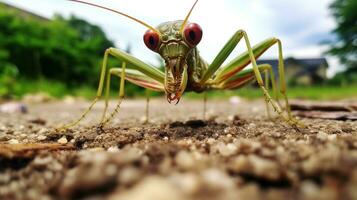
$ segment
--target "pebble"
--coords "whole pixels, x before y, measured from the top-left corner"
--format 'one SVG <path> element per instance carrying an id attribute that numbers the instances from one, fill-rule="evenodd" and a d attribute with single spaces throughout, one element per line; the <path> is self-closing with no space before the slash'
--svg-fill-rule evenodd
<path id="1" fill-rule="evenodd" d="M 250 174 L 258 177 L 262 177 L 269 180 L 277 180 L 280 178 L 280 174 L 279 167 L 276 163 L 268 159 L 262 158 L 255 155 L 243 156 L 245 155 L 239 155 L 239 156 L 235 158 L 232 164 L 232 168 L 235 172 L 240 173 Z"/>
<path id="2" fill-rule="evenodd" d="M 317 138 L 323 141 L 326 141 L 328 137 L 328 134 L 322 131 L 319 131 L 317 135 Z"/>
<path id="3" fill-rule="evenodd" d="M 126 167 L 121 170 L 120 169 L 120 174 L 118 175 L 118 179 L 119 183 L 129 186 L 133 184 L 138 181 L 141 177 L 141 172 L 137 168 L 131 167 Z"/>
<path id="4" fill-rule="evenodd" d="M 238 149 L 236 145 L 232 143 L 226 144 L 222 143 L 218 143 L 217 148 L 220 154 L 226 157 L 233 155 L 236 153 L 237 153 Z"/>
<path id="5" fill-rule="evenodd" d="M 111 147 L 110 147 L 106 150 L 109 152 L 119 152 L 119 148 L 117 146 L 113 146 Z"/>
<path id="6" fill-rule="evenodd" d="M 15 139 L 12 139 L 7 142 L 10 144 L 19 144 L 19 141 Z"/>
<path id="7" fill-rule="evenodd" d="M 64 136 L 57 140 L 58 143 L 63 144 L 67 144 L 68 142 L 67 138 L 65 137 L 67 136 Z"/>
<path id="8" fill-rule="evenodd" d="M 40 141 L 42 141 L 47 139 L 47 137 L 43 135 L 40 135 L 36 138 Z"/>
<path id="9" fill-rule="evenodd" d="M 36 157 L 33 162 L 33 166 L 35 166 L 37 168 L 46 168 L 46 166 L 47 166 L 53 162 L 53 158 L 51 157 Z"/>
<path id="10" fill-rule="evenodd" d="M 48 132 L 48 129 L 44 128 L 41 128 L 38 132 L 38 134 L 44 134 Z"/>
<path id="11" fill-rule="evenodd" d="M 229 101 L 232 105 L 236 105 L 242 102 L 242 99 L 240 97 L 236 96 L 232 96 L 229 100 Z"/>
<path id="12" fill-rule="evenodd" d="M 220 170 L 215 168 L 210 168 L 212 169 L 208 169 L 202 172 L 202 177 L 209 187 L 213 189 L 225 189 L 232 188 L 236 185 L 235 184 L 233 181 L 227 174 Z"/>
<path id="13" fill-rule="evenodd" d="M 192 173 L 186 173 L 180 174 L 176 173 L 170 176 L 169 178 L 171 182 L 172 182 L 185 193 L 190 195 L 194 195 L 195 193 L 199 192 L 200 189 L 202 184 L 200 183 L 202 182 L 199 178 L 199 176 L 191 172 Z"/>
<path id="14" fill-rule="evenodd" d="M 177 200 L 188 199 L 184 193 L 176 187 L 168 180 L 164 178 L 156 176 L 151 176 L 146 178 L 138 184 L 129 190 L 125 192 L 119 190 L 108 198 L 110 200 L 129 200 L 127 199 L 136 200 L 146 200 L 150 199 L 161 200 Z"/>
<path id="15" fill-rule="evenodd" d="M 175 163 L 176 162 L 178 166 L 184 169 L 192 169 L 195 165 L 195 161 L 193 157 L 189 152 L 185 151 L 181 151 L 176 155 L 175 159 Z"/>
<path id="16" fill-rule="evenodd" d="M 336 140 L 337 136 L 336 134 L 330 134 L 332 135 L 328 135 L 328 140 L 332 141 L 335 140 Z"/>
<path id="17" fill-rule="evenodd" d="M 270 160 L 253 155 L 249 155 L 248 158 L 249 161 L 253 167 L 253 171 L 256 175 L 264 177 L 270 180 L 276 180 L 280 178 L 279 166 L 274 162 Z"/>
<path id="18" fill-rule="evenodd" d="M 28 109 L 26 105 L 22 103 L 14 102 L 8 102 L 10 103 L 5 103 L 1 105 L 0 106 L 0 113 L 27 113 L 28 111 Z"/>

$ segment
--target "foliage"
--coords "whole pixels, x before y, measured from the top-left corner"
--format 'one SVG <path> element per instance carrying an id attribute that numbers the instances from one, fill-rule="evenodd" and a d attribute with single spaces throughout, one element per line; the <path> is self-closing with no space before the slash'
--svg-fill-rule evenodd
<path id="1" fill-rule="evenodd" d="M 99 27 L 90 24 L 73 16 L 68 19 L 58 16 L 51 20 L 33 17 L 24 17 L 18 14 L 18 10 L 11 9 L 4 7 L 0 7 L 0 49 L 8 51 L 9 55 L 6 61 L 17 66 L 21 76 L 34 79 L 36 78 L 45 77 L 50 79 L 63 81 L 69 84 L 76 84 L 84 82 L 91 84 L 95 83 L 93 76 L 98 76 L 97 69 L 105 49 L 114 45 L 111 41 L 106 38 L 105 34 L 101 31 Z"/>
<path id="2" fill-rule="evenodd" d="M 16 82 L 16 78 L 18 75 L 18 69 L 13 65 L 12 64 L 1 61 L 1 55 L 0 56 L 0 97 L 8 98 L 12 98 L 12 95 L 14 91 L 14 87 Z"/>
<path id="3" fill-rule="evenodd" d="M 347 66 L 346 72 L 342 74 L 344 74 L 346 79 L 349 81 L 356 78 L 357 70 L 357 8 L 357 0 L 335 0 L 330 6 L 333 15 L 337 23 L 337 27 L 332 31 L 336 36 L 337 41 L 331 42 L 331 47 L 327 53 L 338 56 L 341 62 Z"/>

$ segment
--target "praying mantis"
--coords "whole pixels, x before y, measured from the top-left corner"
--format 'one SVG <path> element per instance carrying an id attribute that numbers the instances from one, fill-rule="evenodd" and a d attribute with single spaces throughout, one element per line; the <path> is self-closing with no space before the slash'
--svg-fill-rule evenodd
<path id="1" fill-rule="evenodd" d="M 144 35 L 143 39 L 145 44 L 148 48 L 161 56 L 165 63 L 165 72 L 160 71 L 158 68 L 146 63 L 131 55 L 119 49 L 114 48 L 110 48 L 105 51 L 97 93 L 95 98 L 87 110 L 83 113 L 79 119 L 61 128 L 64 129 L 77 125 L 86 116 L 101 97 L 105 85 L 105 105 L 100 124 L 101 128 L 110 121 L 119 110 L 121 103 L 125 96 L 124 92 L 125 80 L 144 88 L 165 93 L 168 102 L 177 104 L 184 93 L 189 91 L 199 93 L 209 90 L 216 90 L 237 89 L 246 85 L 255 80 L 258 84 L 265 98 L 266 106 L 269 111 L 269 104 L 279 116 L 286 122 L 292 125 L 303 126 L 298 120 L 294 118 L 291 112 L 286 91 L 282 44 L 278 38 L 269 38 L 259 43 L 252 47 L 247 34 L 244 30 L 238 30 L 234 34 L 223 47 L 210 64 L 204 61 L 200 55 L 197 46 L 200 42 L 202 38 L 203 32 L 200 26 L 196 23 L 190 23 L 188 20 L 198 0 L 195 1 L 189 12 L 183 20 L 171 21 L 163 23 L 155 28 L 138 19 L 121 12 L 99 5 L 79 0 L 68 0 L 70 1 L 84 4 L 107 10 L 118 14 L 136 22 L 148 28 Z M 269 64 L 263 64 L 257 65 L 256 60 L 258 58 L 273 45 L 278 45 L 278 53 L 279 63 L 278 67 L 280 88 L 280 92 L 284 99 L 285 103 L 285 110 L 283 110 L 278 100 L 278 94 L 275 82 L 274 74 L 272 68 Z M 119 101 L 113 112 L 108 116 L 106 116 L 108 104 L 111 76 L 120 76 Z M 224 62 L 243 38 L 246 48 L 245 52 L 239 55 L 224 66 Z M 112 68 L 108 70 L 107 64 L 108 56 L 113 56 L 121 60 L 122 64 L 121 68 Z M 272 98 L 269 92 L 269 79 L 270 77 L 274 98 Z M 251 63 L 252 68 L 244 69 Z M 265 82 L 263 81 L 262 74 L 265 73 Z"/>

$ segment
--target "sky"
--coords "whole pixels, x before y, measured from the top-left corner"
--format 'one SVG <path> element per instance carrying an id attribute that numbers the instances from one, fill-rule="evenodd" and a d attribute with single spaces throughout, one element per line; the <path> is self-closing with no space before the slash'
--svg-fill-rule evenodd
<path id="1" fill-rule="evenodd" d="M 327 48 L 320 43 L 334 38 L 330 31 L 337 25 L 329 12 L 328 7 L 332 0 L 301 0 L 297 1 L 285 0 L 200 0 L 196 6 L 189 20 L 199 24 L 203 30 L 203 38 L 198 48 L 203 58 L 209 62 L 213 59 L 227 41 L 237 30 L 242 29 L 246 31 L 252 44 L 253 45 L 265 39 L 273 36 L 282 40 L 284 57 L 307 58 L 321 57 Z M 31 2 L 23 0 L 0 0 L 27 10 L 42 16 L 50 18 L 56 13 L 66 16 L 73 14 L 101 27 L 118 48 L 125 49 L 130 45 L 132 52 L 136 57 L 152 64 L 157 64 L 157 55 L 153 52 L 146 48 L 142 38 L 147 28 L 126 18 L 107 11 L 64 0 L 31 0 Z M 90 2 L 106 6 L 126 13 L 144 21 L 154 27 L 163 22 L 184 19 L 195 0 L 152 0 L 148 1 L 138 0 L 86 0 Z M 329 65 L 328 76 L 331 76 L 344 68 L 338 63 L 336 58 L 328 56 L 327 58 Z M 277 47 L 273 47 L 264 54 L 261 58 L 274 59 L 278 57 Z M 228 59 L 231 59 L 246 50 L 243 41 Z"/>

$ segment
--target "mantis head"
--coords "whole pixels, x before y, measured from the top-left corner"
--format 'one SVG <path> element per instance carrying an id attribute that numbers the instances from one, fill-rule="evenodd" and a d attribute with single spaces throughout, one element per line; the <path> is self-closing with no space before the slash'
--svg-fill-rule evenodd
<path id="1" fill-rule="evenodd" d="M 187 57 L 201 40 L 202 36 L 202 30 L 198 24 L 194 23 L 190 23 L 184 24 L 184 21 L 173 21 L 164 23 L 158 26 L 156 31 L 149 29 L 144 35 L 144 41 L 146 46 L 153 51 L 159 54 L 165 60 L 165 89 L 168 102 L 175 101 L 178 103 L 182 95 L 186 88 L 188 77 L 188 66 L 186 60 Z"/>
<path id="2" fill-rule="evenodd" d="M 188 19 L 198 1 L 196 0 L 189 12 L 184 20 L 169 22 L 164 23 L 155 28 L 140 20 L 131 16 L 116 10 L 81 0 L 68 0 L 75 2 L 85 4 L 107 10 L 128 18 L 148 28 L 148 30 L 144 35 L 144 41 L 146 46 L 153 51 L 159 54 L 165 61 L 165 90 L 168 102 L 176 101 L 177 104 L 186 88 L 188 79 L 188 66 L 186 60 L 187 57 L 201 40 L 202 36 L 202 30 L 198 24 L 192 23 L 188 23 Z"/>

